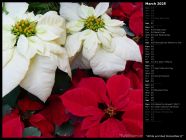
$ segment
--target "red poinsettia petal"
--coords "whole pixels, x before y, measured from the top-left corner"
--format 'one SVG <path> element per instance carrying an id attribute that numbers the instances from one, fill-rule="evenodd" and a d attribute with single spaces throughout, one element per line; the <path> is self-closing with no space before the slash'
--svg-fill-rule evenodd
<path id="1" fill-rule="evenodd" d="M 124 75 L 130 79 L 131 87 L 131 88 L 136 89 L 142 89 L 143 87 L 143 83 L 141 82 L 144 82 L 140 80 L 137 74 L 134 70 L 131 70 Z"/>
<path id="2" fill-rule="evenodd" d="M 132 101 L 131 101 L 126 108 L 125 111 L 124 115 L 122 117 L 123 122 L 127 130 L 131 133 L 135 135 L 135 134 L 137 135 L 141 135 L 143 130 L 142 127 L 143 129 L 143 108 L 142 104 L 138 104 Z"/>
<path id="3" fill-rule="evenodd" d="M 89 138 L 99 138 L 100 136 L 100 125 L 96 125 L 98 126 L 91 127 L 90 130 L 89 128 L 86 134 L 86 137 Z"/>
<path id="4" fill-rule="evenodd" d="M 140 89 L 133 90 L 131 90 L 133 89 L 129 90 L 130 101 L 131 100 L 137 103 L 142 104 L 143 102 L 143 91 L 144 90 Z"/>
<path id="5" fill-rule="evenodd" d="M 130 80 L 123 75 L 116 75 L 112 76 L 112 77 L 108 79 L 107 84 L 108 93 L 113 105 L 116 106 L 117 106 L 118 100 L 120 100 L 121 97 L 125 97 L 126 96 L 127 98 L 129 87 L 130 89 Z"/>
<path id="6" fill-rule="evenodd" d="M 144 48 L 143 45 L 139 45 L 139 49 L 140 49 L 141 56 L 143 56 L 143 52 Z"/>
<path id="7" fill-rule="evenodd" d="M 143 135 L 143 123 L 140 121 L 138 121 L 130 119 L 126 119 L 124 124 L 128 132 L 129 131 L 131 135 L 130 137 L 142 137 Z"/>
<path id="8" fill-rule="evenodd" d="M 45 109 L 40 112 L 42 115 L 46 117 L 46 119 L 47 119 L 51 122 L 57 125 L 60 125 L 65 122 L 69 119 L 69 116 L 65 113 L 65 109 L 63 104 L 60 98 L 58 98 L 60 97 L 56 95 L 52 95 L 48 100 L 49 104 L 48 105 Z"/>
<path id="9" fill-rule="evenodd" d="M 121 8 L 120 10 L 118 6 L 117 8 L 112 8 L 112 15 L 110 16 L 115 17 L 123 21 L 129 20 L 128 19 L 127 15 L 124 14 L 121 10 Z"/>
<path id="10" fill-rule="evenodd" d="M 104 114 L 101 110 L 97 109 L 93 112 L 96 112 L 91 116 L 86 117 L 84 120 L 83 120 L 81 129 L 89 129 L 89 128 L 97 125 L 101 122 L 100 121 L 102 118 Z"/>
<path id="11" fill-rule="evenodd" d="M 132 67 L 133 67 L 134 70 L 137 71 L 140 69 L 143 69 L 143 64 L 138 62 L 134 62 Z"/>
<path id="12" fill-rule="evenodd" d="M 72 79 L 72 83 L 74 87 L 78 87 L 76 86 L 80 83 L 78 82 L 83 78 L 88 77 L 88 73 L 84 70 L 80 69 L 77 69 L 75 73 L 74 75 L 73 73 Z"/>
<path id="13" fill-rule="evenodd" d="M 43 108 L 45 106 L 40 102 L 31 100 L 28 96 L 25 96 L 24 98 L 18 101 L 18 105 L 22 112 L 25 112 L 31 110 L 39 110 Z"/>
<path id="14" fill-rule="evenodd" d="M 125 111 L 126 106 L 127 106 L 130 101 L 130 96 L 128 95 L 126 96 L 120 96 L 117 101 L 117 104 L 114 104 L 114 107 L 119 111 Z"/>
<path id="15" fill-rule="evenodd" d="M 40 130 L 42 134 L 42 136 L 50 137 L 54 130 L 54 129 L 53 125 L 41 114 L 40 113 L 32 115 L 29 121 L 30 122 L 32 126 L 37 127 L 39 130 L 40 128 Z"/>
<path id="16" fill-rule="evenodd" d="M 143 14 L 141 10 L 136 11 L 133 15 L 132 13 L 132 16 L 130 18 L 129 22 L 129 26 L 131 30 L 135 33 L 135 35 L 139 36 L 143 36 Z"/>
<path id="17" fill-rule="evenodd" d="M 73 138 L 84 138 L 85 136 L 86 130 L 82 130 L 81 127 L 81 123 L 79 123 L 75 125 L 74 126 Z"/>
<path id="18" fill-rule="evenodd" d="M 90 106 L 97 107 L 98 103 L 96 96 L 96 95 L 89 90 L 85 88 L 75 88 L 77 89 L 73 89 L 68 91 L 61 96 L 61 98 L 63 102 L 63 103 L 67 110 L 73 114 L 82 117 L 80 116 L 85 116 L 91 114 L 91 112 L 87 112 L 86 109 L 86 108 Z"/>
<path id="19" fill-rule="evenodd" d="M 106 94 L 106 85 L 103 79 L 95 77 L 91 77 L 87 78 L 83 78 L 78 85 L 78 87 L 86 88 L 90 90 L 95 94 L 96 94 L 97 98 L 97 99 L 99 102 L 103 102 L 107 104 L 107 105 L 109 104 L 109 100 Z"/>
<path id="20" fill-rule="evenodd" d="M 133 101 L 130 101 L 130 102 L 125 109 L 125 112 L 123 116 L 123 120 L 125 120 L 127 118 L 128 119 L 139 120 L 139 121 L 143 120 L 143 105 L 141 104 L 139 104 Z"/>
<path id="21" fill-rule="evenodd" d="M 116 119 L 112 118 L 109 119 L 103 122 L 100 126 L 100 137 L 103 138 L 110 138 L 117 137 L 115 138 L 119 137 L 123 137 L 123 136 L 128 134 L 128 133 L 124 125 L 123 124 L 123 123 Z"/>
<path id="22" fill-rule="evenodd" d="M 120 5 L 121 10 L 129 16 L 131 15 L 136 8 L 136 6 L 131 2 L 121 2 Z"/>
<path id="23" fill-rule="evenodd" d="M 3 121 L 6 121 L 4 122 L 11 120 L 11 119 L 16 117 L 19 116 L 19 110 L 17 108 L 11 111 L 11 112 L 7 114 L 3 117 Z"/>
<path id="24" fill-rule="evenodd" d="M 135 4 L 138 8 L 142 9 L 143 7 L 143 2 L 135 2 Z"/>
<path id="25" fill-rule="evenodd" d="M 44 135 L 46 136 L 27 136 L 24 138 L 56 138 L 52 135 L 46 135 L 48 136 Z"/>
<path id="26" fill-rule="evenodd" d="M 23 132 L 24 126 L 20 119 L 20 117 L 17 113 L 16 115 L 15 112 L 12 113 L 5 116 L 4 117 L 2 123 L 2 137 L 7 138 L 21 138 L 23 136 Z"/>

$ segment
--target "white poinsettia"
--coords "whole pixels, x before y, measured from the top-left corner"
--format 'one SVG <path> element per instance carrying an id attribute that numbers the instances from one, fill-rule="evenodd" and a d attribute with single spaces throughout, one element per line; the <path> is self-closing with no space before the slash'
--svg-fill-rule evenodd
<path id="1" fill-rule="evenodd" d="M 60 46 L 65 44 L 66 38 L 66 29 L 65 20 L 61 16 L 57 15 L 57 12 L 51 11 L 48 12 L 43 15 L 34 15 L 32 11 L 31 13 L 26 12 L 28 8 L 28 3 L 9 3 L 5 3 L 6 11 L 9 13 L 3 13 L 3 96 L 7 95 L 11 91 L 17 86 L 19 85 L 40 99 L 45 102 L 51 93 L 54 82 L 55 76 L 55 72 L 57 67 L 61 70 L 67 73 L 71 76 L 71 72 L 67 53 L 65 48 Z"/>
<path id="2" fill-rule="evenodd" d="M 106 13 L 109 7 L 109 3 L 104 2 L 98 4 L 95 8 L 86 6 L 85 4 L 80 5 L 77 3 L 65 3 L 61 2 L 60 5 L 60 15 L 68 21 L 66 25 L 68 33 L 71 34 L 67 38 L 66 42 L 65 47 L 72 62 L 72 68 L 92 68 L 93 72 L 98 75 L 105 77 L 109 77 L 114 74 L 125 69 L 125 65 L 127 60 L 131 60 L 141 62 L 141 56 L 139 48 L 137 44 L 132 40 L 126 36 L 126 32 L 122 26 L 124 25 L 123 21 L 118 20 L 110 18 Z"/>

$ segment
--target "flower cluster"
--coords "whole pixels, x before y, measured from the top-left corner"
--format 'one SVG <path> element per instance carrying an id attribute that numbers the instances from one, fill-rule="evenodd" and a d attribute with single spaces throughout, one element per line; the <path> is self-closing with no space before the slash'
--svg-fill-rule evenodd
<path id="1" fill-rule="evenodd" d="M 142 62 L 143 48 L 143 32 L 142 28 L 143 22 L 142 3 L 112 3 L 104 2 L 98 3 L 93 6 L 82 3 L 61 2 L 54 8 L 59 10 L 50 10 L 48 5 L 45 12 L 40 13 L 33 8 L 34 3 L 15 2 L 17 3 L 8 2 L 2 4 L 3 14 L 2 13 L 3 21 L 2 27 L 3 45 L 3 89 L 2 93 L 3 99 L 3 107 L 2 136 L 7 138 L 16 137 L 20 138 L 23 137 L 32 138 L 41 137 L 45 138 L 62 137 L 86 138 L 139 137 L 143 137 L 143 66 Z M 133 36 L 128 35 L 127 27 L 131 29 Z"/>

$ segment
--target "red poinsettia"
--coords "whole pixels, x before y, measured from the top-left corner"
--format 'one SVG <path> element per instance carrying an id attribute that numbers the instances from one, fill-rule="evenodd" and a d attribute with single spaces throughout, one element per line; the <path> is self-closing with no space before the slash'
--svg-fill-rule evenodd
<path id="1" fill-rule="evenodd" d="M 22 136 L 23 131 L 24 127 L 23 123 L 22 123 L 20 118 L 19 111 L 16 109 L 14 110 L 9 114 L 7 114 L 3 117 L 2 126 L 2 137 L 7 138 L 21 138 Z"/>
<path id="2" fill-rule="evenodd" d="M 131 88 L 136 89 L 143 89 L 143 66 L 142 64 L 137 62 L 135 62 L 131 63 L 132 64 L 125 66 L 127 67 L 125 71 L 122 73 L 130 80 L 131 86 Z"/>
<path id="3" fill-rule="evenodd" d="M 23 137 L 23 133 L 24 125 L 27 126 L 33 126 L 38 128 L 41 132 L 41 137 L 47 138 L 49 137 L 53 137 L 54 129 L 54 125 L 60 125 L 69 120 L 69 116 L 65 113 L 65 109 L 63 105 L 61 100 L 58 95 L 51 95 L 45 104 L 42 103 L 38 101 L 35 101 L 29 98 L 29 96 L 25 95 L 22 99 L 18 100 L 17 107 L 10 113 L 12 114 L 8 114 L 3 117 L 3 137 Z M 31 137 L 37 137 L 35 136 L 28 136 Z"/>
<path id="4" fill-rule="evenodd" d="M 21 99 L 18 101 L 18 105 L 20 110 L 23 112 L 34 110 L 41 110 L 44 106 L 44 104 L 40 102 L 32 100 L 26 95 L 27 96 L 25 96 Z"/>
<path id="5" fill-rule="evenodd" d="M 61 96 L 63 102 L 68 111 L 77 116 L 84 117 L 84 119 L 81 126 L 81 130 L 86 130 L 86 137 L 142 137 L 143 127 L 142 123 L 143 118 L 142 102 L 142 90 L 134 90 L 130 89 L 130 83 L 129 79 L 122 75 L 116 75 L 109 78 L 106 84 L 101 78 L 90 77 L 82 79 L 79 84 L 77 88 L 70 90 Z"/>
<path id="6" fill-rule="evenodd" d="M 74 125 L 74 131 L 72 137 L 75 138 L 85 138 L 86 130 L 82 130 L 81 128 L 82 126 L 80 122 L 79 122 L 75 124 Z"/>
<path id="7" fill-rule="evenodd" d="M 72 77 L 72 81 L 73 87 L 76 87 L 81 79 L 89 76 L 88 75 L 88 74 L 86 70 L 82 69 L 80 69 L 78 68 L 75 73 L 74 73 Z"/>
<path id="8" fill-rule="evenodd" d="M 133 31 L 136 36 L 143 36 L 143 3 L 139 2 L 119 2 L 121 3 L 116 3 L 112 4 L 112 12 L 111 16 L 115 17 L 128 23 L 129 23 L 129 28 Z"/>
<path id="9" fill-rule="evenodd" d="M 43 116 L 53 124 L 60 125 L 67 121 L 68 121 L 69 117 L 65 112 L 65 109 L 63 105 L 61 100 L 60 99 L 58 95 L 51 95 L 48 100 L 47 103 L 47 104 L 44 109 L 40 112 Z"/>
<path id="10" fill-rule="evenodd" d="M 136 36 L 143 36 L 143 15 L 142 11 L 139 10 L 137 11 L 133 14 L 132 15 L 130 18 L 129 23 L 129 28 L 133 31 Z"/>
<path id="11" fill-rule="evenodd" d="M 39 128 L 40 132 L 41 130 L 42 136 L 47 137 L 51 137 L 53 132 L 54 132 L 54 127 L 51 122 L 48 121 L 41 113 L 37 113 L 37 114 L 32 115 L 29 120 L 30 124 L 35 127 Z"/>
<path id="12" fill-rule="evenodd" d="M 60 125 L 67 121 L 68 121 L 69 117 L 65 112 L 65 109 L 58 95 L 51 95 L 47 101 L 46 105 L 45 103 L 45 108 L 36 114 L 32 115 L 29 121 L 31 124 L 31 125 L 36 127 L 40 129 L 42 134 L 42 136 L 47 137 L 51 137 L 53 135 L 54 129 L 54 125 Z"/>

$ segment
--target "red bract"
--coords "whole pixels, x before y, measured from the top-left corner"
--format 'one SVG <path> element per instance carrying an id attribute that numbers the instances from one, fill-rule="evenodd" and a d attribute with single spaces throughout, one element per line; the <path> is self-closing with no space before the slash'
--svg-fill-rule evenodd
<path id="1" fill-rule="evenodd" d="M 142 116 L 143 112 L 142 107 L 142 90 L 134 90 L 130 89 L 130 83 L 129 79 L 122 75 L 116 75 L 109 78 L 106 84 L 101 78 L 90 77 L 82 79 L 79 84 L 77 88 L 70 90 L 61 96 L 64 104 L 68 111 L 77 116 L 84 117 L 81 128 L 82 130 L 86 130 L 86 136 L 89 137 L 141 137 L 143 128 L 142 121 L 143 120 Z"/>
<path id="2" fill-rule="evenodd" d="M 65 115 L 65 109 L 63 105 L 61 100 L 60 99 L 57 95 L 52 95 L 48 100 L 48 104 L 45 109 L 40 112 L 42 115 L 46 117 L 46 119 L 53 123 L 53 124 L 60 125 L 65 122 L 69 119 L 69 117 L 66 113 Z"/>
<path id="3" fill-rule="evenodd" d="M 74 129 L 73 136 L 75 138 L 84 138 L 85 136 L 86 131 L 81 129 L 81 123 L 78 123 L 74 125 Z"/>
<path id="4" fill-rule="evenodd" d="M 74 75 L 73 73 L 72 79 L 72 83 L 75 88 L 79 82 L 82 78 L 88 77 L 88 73 L 84 70 L 80 69 L 77 69 L 75 73 Z"/>
<path id="5" fill-rule="evenodd" d="M 141 10 L 142 11 L 143 4 L 140 2 L 119 2 L 121 3 L 116 3 L 112 4 L 112 15 L 110 15 L 118 18 L 121 20 L 128 21 L 131 15 L 138 10 Z"/>
<path id="6" fill-rule="evenodd" d="M 112 4 L 112 11 L 111 16 L 114 17 L 115 17 L 121 20 L 126 21 L 128 20 L 128 16 L 122 11 L 119 5 L 120 4 L 115 3 L 117 4 L 113 3 L 115 4 Z"/>
<path id="7" fill-rule="evenodd" d="M 140 44 L 139 46 L 141 55 L 143 56 L 143 47 L 144 49 L 143 45 Z"/>
<path id="8" fill-rule="evenodd" d="M 23 123 L 21 122 L 20 117 L 18 113 L 18 110 L 15 110 L 13 111 L 9 114 L 8 114 L 3 117 L 2 126 L 2 137 L 7 138 L 21 138 L 22 136 L 23 131 L 24 127 Z"/>
<path id="9" fill-rule="evenodd" d="M 30 121 L 31 125 L 38 128 L 38 130 L 39 128 L 42 134 L 42 136 L 49 137 L 51 137 L 53 132 L 54 132 L 54 128 L 53 125 L 41 114 L 40 113 L 32 115 L 29 121 Z"/>
<path id="10" fill-rule="evenodd" d="M 143 89 L 143 68 L 142 64 L 137 62 L 133 62 L 133 64 L 128 65 L 127 69 L 124 71 L 124 75 L 129 79 L 131 84 L 131 88 L 136 89 Z"/>
<path id="11" fill-rule="evenodd" d="M 136 36 L 143 36 L 143 3 L 139 2 L 120 2 L 122 3 L 113 4 L 112 7 L 112 12 L 111 16 L 119 19 L 126 22 L 127 23 L 129 23 L 129 28 L 133 31 Z"/>
<path id="12" fill-rule="evenodd" d="M 123 13 L 127 15 L 127 17 L 130 17 L 133 13 L 134 12 L 139 8 L 138 5 L 134 4 L 136 3 L 128 2 L 121 2 L 119 5 L 119 6 Z"/>
<path id="13" fill-rule="evenodd" d="M 131 83 L 131 87 L 134 89 L 142 89 L 143 87 L 143 83 L 139 78 L 137 74 L 134 70 L 130 70 L 129 72 L 124 75 L 129 78 Z"/>
<path id="14" fill-rule="evenodd" d="M 45 106 L 43 104 L 37 101 L 35 101 L 31 100 L 28 96 L 25 96 L 24 98 L 18 101 L 18 105 L 21 111 L 24 112 L 32 110 L 39 110 L 43 108 Z"/>
<path id="15" fill-rule="evenodd" d="M 132 14 L 131 18 L 130 16 L 129 25 L 130 29 L 135 33 L 135 35 L 139 36 L 143 36 L 143 15 L 142 11 L 137 11 L 133 14 Z"/>

